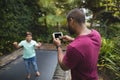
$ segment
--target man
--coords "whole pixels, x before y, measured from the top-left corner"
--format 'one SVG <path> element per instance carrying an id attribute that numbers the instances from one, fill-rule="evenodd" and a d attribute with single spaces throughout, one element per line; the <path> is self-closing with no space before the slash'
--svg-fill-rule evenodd
<path id="1" fill-rule="evenodd" d="M 63 39 L 70 41 L 72 42 L 67 46 L 66 54 L 64 55 L 62 51 L 61 42 L 59 39 L 55 39 L 54 37 L 54 43 L 57 47 L 58 53 L 58 61 L 60 65 L 63 70 L 69 70 L 70 68 L 71 72 L 72 80 L 98 80 L 97 67 L 98 56 L 99 54 L 101 43 L 101 38 L 99 33 L 95 30 L 91 30 L 86 27 L 85 22 L 85 15 L 82 10 L 76 8 L 76 9 L 71 10 L 68 14 L 67 18 L 68 26 L 70 34 L 75 34 L 77 37 L 75 39 L 68 36 L 64 36 Z"/>
<path id="2" fill-rule="evenodd" d="M 27 78 L 30 79 L 31 75 L 30 70 L 30 66 L 31 62 L 34 68 L 34 70 L 36 74 L 36 76 L 40 76 L 40 73 L 39 73 L 37 65 L 36 60 L 35 47 L 40 47 L 41 45 L 40 41 L 38 44 L 36 41 L 32 40 L 32 33 L 31 32 L 27 32 L 26 35 L 26 39 L 20 42 L 19 44 L 16 42 L 13 43 L 16 48 L 24 47 L 23 48 L 23 57 L 25 64 L 27 72 Z"/>

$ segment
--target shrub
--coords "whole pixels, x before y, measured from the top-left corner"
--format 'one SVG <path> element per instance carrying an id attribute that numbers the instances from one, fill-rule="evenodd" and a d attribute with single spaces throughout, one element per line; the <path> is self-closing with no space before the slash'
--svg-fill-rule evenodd
<path id="1" fill-rule="evenodd" d="M 107 77 L 108 75 L 111 80 L 120 80 L 120 50 L 117 48 L 116 47 L 114 40 L 110 40 L 108 39 L 102 38 L 102 45 L 99 58 L 99 63 L 98 64 L 100 68 L 98 69 L 101 71 L 105 73 L 106 75 L 107 73 Z"/>

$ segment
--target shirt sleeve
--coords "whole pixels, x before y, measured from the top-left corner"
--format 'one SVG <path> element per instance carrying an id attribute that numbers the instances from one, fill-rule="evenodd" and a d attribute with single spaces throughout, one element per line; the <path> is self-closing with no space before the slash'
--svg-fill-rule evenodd
<path id="1" fill-rule="evenodd" d="M 21 47 L 23 46 L 23 41 L 22 41 L 17 45 Z"/>
<path id="2" fill-rule="evenodd" d="M 40 45 L 35 41 L 34 40 L 34 45 L 36 46 Z"/>
<path id="3" fill-rule="evenodd" d="M 66 53 L 63 59 L 63 63 L 68 67 L 71 69 L 74 69 L 72 68 L 76 67 L 76 66 L 80 61 L 81 56 L 80 58 L 80 52 L 75 49 L 74 47 L 68 46 L 67 49 Z"/>

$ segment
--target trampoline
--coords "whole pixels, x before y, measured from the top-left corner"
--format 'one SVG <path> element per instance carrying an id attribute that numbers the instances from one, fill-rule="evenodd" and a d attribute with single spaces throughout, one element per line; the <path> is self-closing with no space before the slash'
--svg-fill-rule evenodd
<path id="1" fill-rule="evenodd" d="M 52 78 L 56 69 L 57 63 L 58 63 L 57 60 L 57 51 L 53 50 L 41 50 L 37 49 L 36 52 L 38 67 L 41 74 L 40 77 L 37 78 L 37 80 L 52 80 Z M 9 64 L 0 70 L 0 80 L 27 80 L 25 79 L 26 77 L 26 71 L 23 59 L 21 58 L 23 57 L 19 57 L 19 58 Z M 32 68 L 31 73 L 32 71 L 31 79 L 29 80 L 35 80 L 35 74 L 31 65 L 31 70 Z"/>

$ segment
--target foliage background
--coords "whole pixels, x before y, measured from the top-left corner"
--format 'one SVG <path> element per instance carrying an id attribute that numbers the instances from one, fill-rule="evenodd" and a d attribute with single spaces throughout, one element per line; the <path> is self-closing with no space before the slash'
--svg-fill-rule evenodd
<path id="1" fill-rule="evenodd" d="M 15 50 L 12 44 L 14 41 L 18 41 L 18 42 L 25 38 L 24 34 L 25 34 L 26 31 L 31 31 L 33 34 L 33 38 L 38 41 L 40 41 L 44 43 L 52 43 L 52 39 L 51 34 L 56 31 L 61 31 L 65 34 L 68 34 L 67 29 L 66 16 L 69 11 L 74 8 L 84 8 L 87 10 L 86 15 L 88 18 L 86 22 L 91 24 L 87 27 L 97 29 L 101 34 L 103 38 L 102 39 L 102 46 L 99 58 L 99 62 L 98 66 L 101 68 L 98 68 L 110 77 L 110 79 L 108 80 L 120 80 L 120 31 L 120 1 L 118 0 L 69 0 L 0 0 L 0 55 L 4 55 L 9 54 L 14 50 Z"/>

